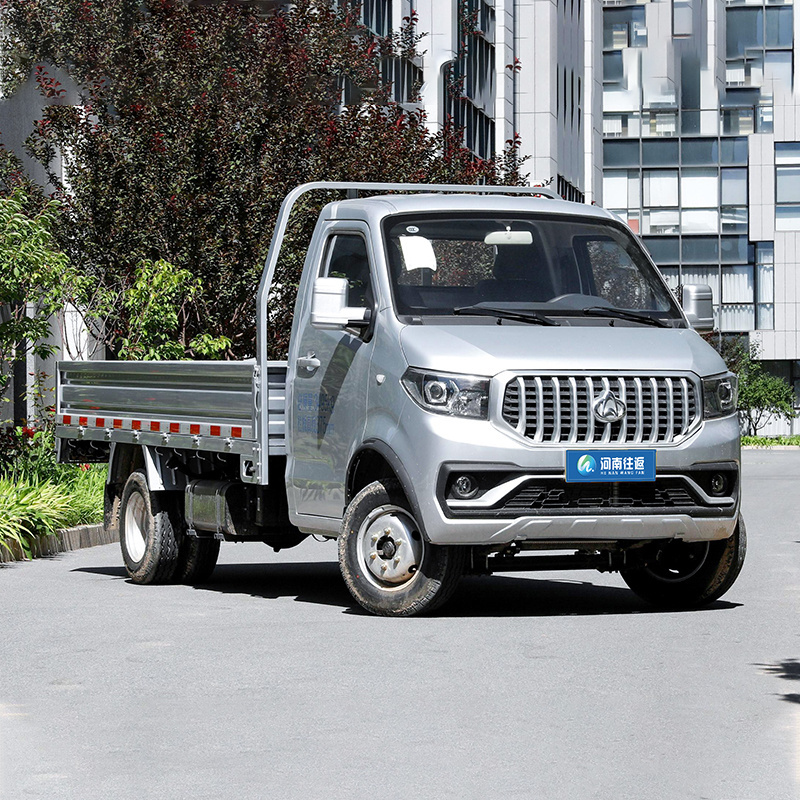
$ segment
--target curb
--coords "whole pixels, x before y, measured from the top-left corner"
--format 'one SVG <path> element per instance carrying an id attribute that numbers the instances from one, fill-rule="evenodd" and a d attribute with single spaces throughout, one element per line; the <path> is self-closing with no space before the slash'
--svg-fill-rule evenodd
<path id="1" fill-rule="evenodd" d="M 52 536 L 43 535 L 37 536 L 32 540 L 32 551 L 33 557 L 49 556 L 65 552 L 113 543 L 119 541 L 118 531 L 107 532 L 102 524 L 84 525 L 66 529 L 60 529 Z M 15 545 L 11 545 L 11 553 L 4 548 L 0 549 L 0 563 L 11 563 L 17 561 L 28 560 L 22 550 Z"/>
<path id="2" fill-rule="evenodd" d="M 800 445 L 743 445 L 741 449 L 744 450 L 756 450 L 760 451 L 781 450 L 800 450 Z"/>

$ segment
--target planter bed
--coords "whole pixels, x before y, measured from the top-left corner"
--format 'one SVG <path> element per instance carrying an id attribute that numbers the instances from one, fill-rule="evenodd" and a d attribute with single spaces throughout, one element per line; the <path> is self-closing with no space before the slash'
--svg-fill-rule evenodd
<path id="1" fill-rule="evenodd" d="M 44 535 L 36 536 L 32 541 L 32 552 L 34 557 L 49 556 L 64 552 L 112 543 L 118 541 L 118 532 L 107 533 L 102 524 L 76 526 L 75 528 L 59 529 L 55 535 L 50 536 Z M 17 545 L 11 544 L 11 553 L 4 547 L 0 548 L 0 563 L 7 563 L 15 561 L 26 560 L 26 556 Z"/>

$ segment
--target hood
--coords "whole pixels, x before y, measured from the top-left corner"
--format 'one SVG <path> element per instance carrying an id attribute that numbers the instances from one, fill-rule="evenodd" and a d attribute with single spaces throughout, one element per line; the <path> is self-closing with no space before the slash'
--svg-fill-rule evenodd
<path id="1" fill-rule="evenodd" d="M 547 327 L 506 324 L 501 325 L 410 325 L 403 328 L 400 337 L 401 346 L 409 366 L 439 371 L 491 376 L 503 371 L 602 371 L 606 372 L 633 371 L 647 372 L 692 371 L 702 377 L 726 371 L 726 367 L 719 354 L 692 329 L 672 329 L 626 326 L 575 326 Z"/>

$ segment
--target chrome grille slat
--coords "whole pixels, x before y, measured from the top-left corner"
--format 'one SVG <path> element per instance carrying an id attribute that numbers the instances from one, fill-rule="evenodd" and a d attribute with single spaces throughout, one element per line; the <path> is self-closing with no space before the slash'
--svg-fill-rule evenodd
<path id="1" fill-rule="evenodd" d="M 670 443 L 673 439 L 674 431 L 674 405 L 673 382 L 671 378 L 666 378 L 667 405 L 668 421 L 665 435 L 666 437 L 665 441 Z"/>
<path id="2" fill-rule="evenodd" d="M 619 443 L 625 443 L 627 440 L 627 431 L 628 417 L 627 413 L 620 422 L 620 430 L 616 441 Z M 617 379 L 618 383 L 618 389 L 617 394 L 619 398 L 627 407 L 626 384 L 625 380 L 621 377 Z"/>
<path id="3" fill-rule="evenodd" d="M 652 424 L 649 443 L 653 444 L 658 441 L 659 427 L 660 420 L 659 417 L 659 398 L 658 385 L 656 379 L 651 377 L 649 382 L 652 400 Z"/>
<path id="4" fill-rule="evenodd" d="M 543 416 L 543 383 L 541 378 L 537 376 L 535 379 L 535 385 L 537 408 L 537 424 L 534 441 L 540 444 L 543 440 L 544 432 Z"/>
<path id="5" fill-rule="evenodd" d="M 518 410 L 518 421 L 515 427 L 520 434 L 525 435 L 526 431 L 528 414 L 527 413 L 528 404 L 525 401 L 525 386 L 524 379 L 520 377 L 516 379 L 518 395 L 517 395 L 520 399 Z"/>
<path id="6" fill-rule="evenodd" d="M 570 428 L 568 441 L 571 443 L 577 443 L 577 435 L 579 414 L 575 413 L 570 413 Z M 568 377 L 569 385 L 571 409 L 578 409 L 577 382 L 575 377 Z"/>
<path id="7" fill-rule="evenodd" d="M 699 390 L 694 380 L 681 376 L 659 377 L 648 375 L 523 375 L 510 378 L 506 386 L 500 410 L 503 421 L 518 434 L 538 444 L 550 445 L 599 444 L 616 446 L 670 444 L 679 442 L 691 433 L 699 422 Z M 593 414 L 593 404 L 601 394 L 610 389 L 626 405 L 627 413 L 620 421 L 609 423 L 598 421 Z"/>
<path id="8" fill-rule="evenodd" d="M 553 443 L 560 443 L 561 419 L 561 395 L 559 378 L 551 378 L 553 390 L 554 414 L 553 432 L 552 439 Z"/>
<path id="9" fill-rule="evenodd" d="M 634 443 L 639 444 L 643 442 L 643 415 L 642 411 L 643 407 L 643 402 L 642 381 L 640 377 L 634 378 L 635 397 L 636 407 L 639 411 L 636 420 L 636 427 L 634 437 Z"/>
<path id="10" fill-rule="evenodd" d="M 585 378 L 587 389 L 587 434 L 584 443 L 590 443 L 594 441 L 595 425 L 595 421 L 592 409 L 595 397 L 594 394 L 594 383 L 592 377 L 587 377 Z"/>
<path id="11" fill-rule="evenodd" d="M 611 423 L 605 423 L 603 426 L 603 431 L 601 439 L 601 443 L 607 443 L 610 441 L 611 431 Z M 602 389 L 601 393 L 608 391 L 610 388 L 610 383 L 608 378 L 604 377 L 601 379 L 602 383 Z"/>
<path id="12" fill-rule="evenodd" d="M 681 378 L 682 414 L 680 436 L 683 437 L 686 433 L 689 427 L 689 415 L 688 382 L 686 378 Z"/>

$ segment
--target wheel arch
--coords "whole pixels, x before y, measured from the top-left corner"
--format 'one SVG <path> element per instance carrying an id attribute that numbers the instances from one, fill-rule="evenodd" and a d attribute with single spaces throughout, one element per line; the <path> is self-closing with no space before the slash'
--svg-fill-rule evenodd
<path id="1" fill-rule="evenodd" d="M 120 443 L 112 443 L 109 459 L 109 468 L 107 484 L 123 486 L 131 473 L 139 469 L 144 470 L 149 492 L 182 490 L 185 486 L 186 480 L 182 474 L 175 474 L 174 470 L 167 469 L 164 462 L 166 457 L 153 446 Z"/>
<path id="2" fill-rule="evenodd" d="M 428 540 L 423 518 L 412 481 L 403 463 L 390 446 L 380 440 L 374 439 L 365 441 L 352 457 L 348 470 L 345 497 L 345 506 L 349 505 L 353 498 L 366 486 L 376 480 L 385 479 L 396 479 L 410 505 L 416 521 L 424 537 Z"/>
<path id="3" fill-rule="evenodd" d="M 144 467 L 144 458 L 142 446 L 133 444 L 119 443 L 112 443 L 109 458 L 107 485 L 116 485 L 123 486 L 131 473 Z"/>

